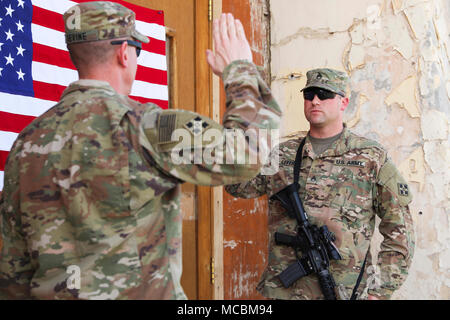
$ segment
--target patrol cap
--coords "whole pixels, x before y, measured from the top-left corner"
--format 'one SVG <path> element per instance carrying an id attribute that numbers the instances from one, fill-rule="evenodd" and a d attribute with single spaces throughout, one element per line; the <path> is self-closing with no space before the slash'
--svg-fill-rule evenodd
<path id="1" fill-rule="evenodd" d="M 149 38 L 135 29 L 135 13 L 122 5 L 117 3 L 106 1 L 94 1 L 92 2 L 86 2 L 77 4 L 66 11 L 63 16 L 65 28 L 65 36 L 67 44 L 95 41 L 128 37 L 132 37 L 144 43 L 149 43 Z"/>
<path id="2" fill-rule="evenodd" d="M 316 87 L 325 89 L 331 91 L 345 97 L 347 91 L 348 83 L 348 77 L 346 73 L 341 71 L 336 70 L 327 68 L 320 68 L 318 69 L 314 69 L 307 72 L 307 82 L 305 87 L 301 91 L 311 87 Z"/>

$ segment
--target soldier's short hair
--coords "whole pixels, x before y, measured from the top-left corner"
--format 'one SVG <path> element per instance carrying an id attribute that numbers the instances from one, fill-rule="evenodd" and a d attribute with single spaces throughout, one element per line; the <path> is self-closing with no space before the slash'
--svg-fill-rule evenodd
<path id="1" fill-rule="evenodd" d="M 111 45 L 109 40 L 104 41 L 88 42 L 76 43 L 67 45 L 70 56 L 73 63 L 77 69 L 89 68 L 98 65 L 104 64 L 109 62 L 115 53 L 120 47 Z"/>

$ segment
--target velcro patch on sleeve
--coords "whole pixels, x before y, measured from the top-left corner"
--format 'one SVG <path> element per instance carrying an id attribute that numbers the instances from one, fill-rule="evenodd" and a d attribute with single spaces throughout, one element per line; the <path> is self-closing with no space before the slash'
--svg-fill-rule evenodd
<path id="1" fill-rule="evenodd" d="M 176 114 L 174 113 L 172 114 L 163 114 L 159 116 L 158 123 L 158 143 L 163 143 L 172 142 L 171 139 L 172 133 L 175 129 L 176 125 Z"/>
<path id="2" fill-rule="evenodd" d="M 378 182 L 382 185 L 387 188 L 398 197 L 400 204 L 404 206 L 408 205 L 412 201 L 412 196 L 409 187 L 407 183 L 402 176 L 390 159 L 383 166 L 380 171 L 378 179 Z"/>

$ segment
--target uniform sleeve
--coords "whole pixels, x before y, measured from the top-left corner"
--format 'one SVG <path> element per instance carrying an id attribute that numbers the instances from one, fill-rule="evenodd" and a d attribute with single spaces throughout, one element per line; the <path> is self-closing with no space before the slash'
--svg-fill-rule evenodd
<path id="1" fill-rule="evenodd" d="M 266 176 L 259 174 L 257 176 L 249 181 L 245 182 L 239 184 L 227 185 L 225 187 L 226 192 L 235 197 L 248 199 L 252 198 L 256 198 L 266 194 L 267 183 L 266 182 Z"/>
<path id="2" fill-rule="evenodd" d="M 376 187 L 376 201 L 375 205 L 378 215 L 381 219 L 379 229 L 384 238 L 381 244 L 381 249 L 378 256 L 377 266 L 380 272 L 380 288 L 371 288 L 368 293 L 383 299 L 389 299 L 395 290 L 399 289 L 407 277 L 409 269 L 414 252 L 414 231 L 412 218 L 409 208 L 409 204 L 412 199 L 411 190 L 391 160 L 387 160 L 380 170 Z"/>
<path id="3" fill-rule="evenodd" d="M 5 168 L 4 187 L 0 201 L 0 233 L 2 245 L 0 252 L 0 299 L 22 299 L 29 298 L 30 292 L 30 283 L 33 273 L 25 237 L 22 232 L 22 227 L 19 204 L 20 190 L 18 178 L 19 177 L 17 152 L 10 152 Z"/>
<path id="4" fill-rule="evenodd" d="M 223 75 L 223 79 L 226 95 L 226 110 L 223 120 L 223 125 L 199 114 L 184 110 L 155 110 L 144 115 L 142 120 L 143 138 L 140 142 L 159 168 L 168 174 L 182 181 L 203 185 L 220 185 L 238 183 L 250 180 L 258 174 L 266 159 L 271 146 L 271 130 L 278 129 L 281 113 L 280 109 L 272 96 L 270 89 L 263 80 L 256 67 L 251 63 L 243 61 L 235 61 L 225 68 Z"/>

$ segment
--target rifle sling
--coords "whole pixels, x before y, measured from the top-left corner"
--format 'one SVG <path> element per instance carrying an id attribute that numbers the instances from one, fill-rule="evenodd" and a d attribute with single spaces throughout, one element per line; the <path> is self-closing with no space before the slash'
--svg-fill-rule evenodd
<path id="1" fill-rule="evenodd" d="M 299 183 L 299 177 L 302 159 L 303 148 L 305 144 L 306 136 L 301 142 L 297 151 L 294 167 L 294 182 L 298 187 Z M 364 260 L 360 273 L 358 276 L 357 281 L 353 290 L 350 300 L 356 300 L 357 294 L 357 290 L 359 286 L 363 276 L 367 259 L 368 254 L 370 249 L 369 249 Z"/>
<path id="2" fill-rule="evenodd" d="M 362 279 L 362 277 L 364 273 L 366 263 L 368 254 L 370 249 L 370 246 L 366 254 L 363 264 L 361 268 L 360 274 L 358 276 L 357 281 L 353 290 L 352 295 L 350 299 L 351 300 L 356 300 L 357 296 L 357 290 L 359 286 Z"/>
<path id="3" fill-rule="evenodd" d="M 297 152 L 294 165 L 294 182 L 298 187 L 299 181 L 299 176 L 301 165 L 302 160 L 303 146 L 304 148 L 306 138 L 303 138 L 303 139 L 300 144 L 298 149 Z"/>

